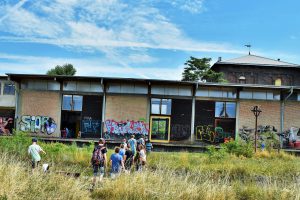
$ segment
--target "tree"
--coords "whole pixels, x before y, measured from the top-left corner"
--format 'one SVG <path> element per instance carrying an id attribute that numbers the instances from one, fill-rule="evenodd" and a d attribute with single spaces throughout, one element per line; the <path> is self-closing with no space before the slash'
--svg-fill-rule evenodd
<path id="1" fill-rule="evenodd" d="M 64 64 L 63 66 L 57 65 L 56 67 L 49 70 L 48 70 L 46 74 L 49 75 L 65 75 L 74 76 L 76 74 L 76 70 L 73 66 L 72 64 Z"/>
<path id="2" fill-rule="evenodd" d="M 182 81 L 193 81 L 212 82 L 227 82 L 224 78 L 224 74 L 221 72 L 216 72 L 210 69 L 210 64 L 211 58 L 203 58 L 199 59 L 194 57 L 190 57 L 190 58 L 185 64 L 186 66 L 182 74 Z"/>

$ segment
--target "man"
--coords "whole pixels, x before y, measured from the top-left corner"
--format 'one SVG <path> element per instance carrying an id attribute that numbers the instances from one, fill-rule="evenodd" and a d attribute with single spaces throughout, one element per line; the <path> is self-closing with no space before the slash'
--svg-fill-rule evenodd
<path id="1" fill-rule="evenodd" d="M 131 135 L 131 139 L 128 140 L 128 144 L 130 145 L 133 155 L 135 155 L 136 152 L 137 142 L 134 135 Z"/>
<path id="2" fill-rule="evenodd" d="M 119 147 L 115 147 L 115 153 L 111 155 L 110 159 L 111 169 L 111 178 L 113 178 L 113 179 L 118 176 L 120 175 L 121 169 L 124 169 L 124 162 L 122 157 L 119 153 L 120 149 Z"/>
<path id="3" fill-rule="evenodd" d="M 134 156 L 131 149 L 129 144 L 128 143 L 124 157 L 123 161 L 124 160 L 125 169 L 127 173 L 130 173 L 131 169 L 131 167 L 133 164 Z"/>
<path id="4" fill-rule="evenodd" d="M 92 163 L 94 176 L 93 180 L 93 184 L 94 186 L 96 182 L 96 178 L 100 175 L 99 179 L 100 181 L 100 183 L 103 179 L 105 171 L 105 169 L 107 166 L 107 159 L 106 152 L 107 154 L 107 149 L 105 146 L 105 140 L 102 138 L 100 138 L 100 139 L 97 146 L 94 148 L 92 157 L 91 162 Z"/>
<path id="5" fill-rule="evenodd" d="M 29 146 L 28 150 L 28 154 L 31 156 L 32 160 L 32 169 L 34 170 L 39 164 L 39 163 L 41 160 L 40 152 L 43 152 L 45 154 L 47 153 L 38 145 L 37 144 L 37 140 L 38 139 L 34 138 L 32 140 L 32 145 Z"/>

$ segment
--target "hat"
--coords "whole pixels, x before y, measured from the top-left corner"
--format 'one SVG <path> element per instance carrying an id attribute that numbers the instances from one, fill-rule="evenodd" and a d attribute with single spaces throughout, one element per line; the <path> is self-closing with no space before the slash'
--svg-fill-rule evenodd
<path id="1" fill-rule="evenodd" d="M 37 142 L 37 139 L 36 138 L 32 138 L 32 142 Z"/>

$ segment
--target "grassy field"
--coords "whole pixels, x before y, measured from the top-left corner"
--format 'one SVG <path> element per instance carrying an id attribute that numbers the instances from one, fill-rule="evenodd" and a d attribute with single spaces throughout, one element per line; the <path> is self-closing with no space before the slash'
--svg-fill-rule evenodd
<path id="1" fill-rule="evenodd" d="M 260 152 L 254 155 L 249 147 L 241 147 L 231 143 L 221 151 L 216 151 L 211 148 L 207 153 L 198 153 L 176 152 L 172 153 L 160 152 L 152 152 L 148 157 L 147 169 L 141 173 L 123 174 L 116 180 L 107 178 L 92 191 L 89 190 L 91 185 L 92 170 L 89 163 L 93 146 L 78 148 L 74 145 L 68 146 L 57 143 L 46 144 L 39 143 L 47 153 L 43 158 L 43 162 L 50 163 L 51 171 L 48 175 L 38 171 L 31 175 L 29 160 L 27 154 L 27 148 L 31 143 L 29 138 L 20 133 L 12 138 L 0 138 L 0 199 L 117 199 L 219 199 L 300 199 L 300 159 L 294 156 L 283 153 L 271 152 Z M 81 178 L 74 178 L 56 173 L 57 171 L 80 172 Z"/>

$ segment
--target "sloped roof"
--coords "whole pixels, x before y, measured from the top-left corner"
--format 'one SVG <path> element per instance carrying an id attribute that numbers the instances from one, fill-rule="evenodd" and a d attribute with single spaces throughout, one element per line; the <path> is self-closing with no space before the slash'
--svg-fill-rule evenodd
<path id="1" fill-rule="evenodd" d="M 264 57 L 253 55 L 248 55 L 232 59 L 225 61 L 220 61 L 214 64 L 226 64 L 243 65 L 248 65 L 265 66 L 284 67 L 300 67 L 300 65 L 290 63 Z"/>

